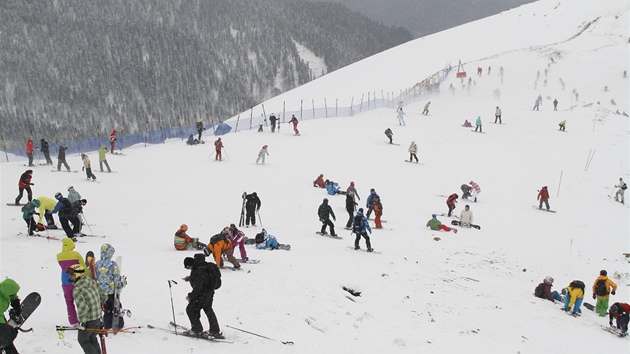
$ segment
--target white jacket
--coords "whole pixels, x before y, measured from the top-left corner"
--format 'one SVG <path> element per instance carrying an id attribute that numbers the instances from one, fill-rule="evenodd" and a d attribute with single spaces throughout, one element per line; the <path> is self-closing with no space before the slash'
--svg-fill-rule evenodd
<path id="1" fill-rule="evenodd" d="M 473 215 L 472 211 L 464 209 L 461 213 L 460 216 L 460 223 L 472 224 L 473 222 Z"/>
<path id="2" fill-rule="evenodd" d="M 417 153 L 418 148 L 415 142 L 412 142 L 408 150 L 408 152 L 415 154 Z"/>

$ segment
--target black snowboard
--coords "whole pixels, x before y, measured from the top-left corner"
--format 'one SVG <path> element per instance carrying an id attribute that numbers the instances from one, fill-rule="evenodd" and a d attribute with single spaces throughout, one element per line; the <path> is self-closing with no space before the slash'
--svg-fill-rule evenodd
<path id="1" fill-rule="evenodd" d="M 456 226 L 461 225 L 461 222 L 457 220 L 453 220 L 452 219 L 451 224 Z M 470 226 L 476 229 L 480 230 L 482 228 L 478 225 L 471 224 Z"/>
<path id="2" fill-rule="evenodd" d="M 33 293 L 28 294 L 21 303 L 21 314 L 18 319 L 12 318 L 6 323 L 11 326 L 16 328 L 20 328 L 24 323 L 31 315 L 37 308 L 41 302 L 41 298 L 40 294 L 36 292 L 31 292 Z"/>

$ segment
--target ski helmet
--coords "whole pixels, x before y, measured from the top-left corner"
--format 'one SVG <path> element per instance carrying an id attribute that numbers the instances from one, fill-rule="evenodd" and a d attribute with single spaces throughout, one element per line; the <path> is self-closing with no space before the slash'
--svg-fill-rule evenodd
<path id="1" fill-rule="evenodd" d="M 436 218 L 436 214 L 432 214 L 432 218 Z"/>
<path id="2" fill-rule="evenodd" d="M 614 314 L 618 312 L 619 310 L 619 309 L 618 305 L 614 304 L 610 307 L 609 312 L 609 313 Z"/>
<path id="3" fill-rule="evenodd" d="M 350 184 L 352 186 L 356 185 L 355 184 L 354 181 L 351 181 Z"/>
<path id="4" fill-rule="evenodd" d="M 57 192 L 55 195 L 55 199 L 60 199 L 64 196 L 59 192 Z"/>
<path id="5" fill-rule="evenodd" d="M 183 224 L 179 227 L 183 230 L 186 231 L 188 230 L 188 228 L 187 224 Z"/>

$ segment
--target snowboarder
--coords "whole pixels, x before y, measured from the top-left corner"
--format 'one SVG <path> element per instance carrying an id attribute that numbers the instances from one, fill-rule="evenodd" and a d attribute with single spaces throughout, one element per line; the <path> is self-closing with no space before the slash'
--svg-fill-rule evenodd
<path id="1" fill-rule="evenodd" d="M 38 148 L 33 145 L 33 141 L 30 139 L 28 139 L 26 144 L 25 147 L 27 156 L 29 161 L 28 164 L 29 167 L 33 167 L 35 166 L 33 163 L 33 149 L 37 149 Z"/>
<path id="2" fill-rule="evenodd" d="M 374 202 L 373 209 L 375 213 L 375 220 L 374 218 L 375 224 L 375 229 L 380 229 L 384 228 L 382 226 L 381 219 L 383 207 L 379 197 L 374 197 Z"/>
<path id="3" fill-rule="evenodd" d="M 536 297 L 546 299 L 553 302 L 558 301 L 563 301 L 562 296 L 556 291 L 551 291 L 551 286 L 552 288 L 554 280 L 551 276 L 547 276 L 534 290 L 534 294 Z"/>
<path id="4" fill-rule="evenodd" d="M 470 228 L 473 223 L 473 214 L 471 210 L 470 209 L 469 205 L 465 205 L 465 209 L 460 213 L 459 221 L 461 226 Z"/>
<path id="5" fill-rule="evenodd" d="M 354 193 L 351 191 L 346 193 L 346 211 L 348 212 L 349 218 L 346 224 L 345 228 L 347 229 L 351 229 L 352 222 L 356 208 L 357 204 L 354 199 Z"/>
<path id="6" fill-rule="evenodd" d="M 221 268 L 223 268 L 223 264 L 221 256 L 224 254 L 226 255 L 228 261 L 233 264 L 234 269 L 239 269 L 241 266 L 238 261 L 233 255 L 233 250 L 231 242 L 229 238 L 230 230 L 226 227 L 218 234 L 212 236 L 206 248 L 204 248 L 204 255 L 207 256 L 213 255 L 215 262 L 215 264 Z"/>
<path id="7" fill-rule="evenodd" d="M 18 329 L 8 325 L 3 313 L 10 307 L 13 309 L 10 311 L 11 319 L 21 317 L 21 302 L 18 296 L 18 292 L 20 288 L 19 284 L 12 279 L 6 277 L 0 284 L 0 307 L 2 314 L 0 317 L 0 351 L 7 354 L 17 354 L 18 352 L 14 344 L 13 343 L 18 333 Z"/>
<path id="8" fill-rule="evenodd" d="M 271 113 L 270 117 L 269 118 L 271 125 L 271 130 L 273 134 L 275 131 L 276 125 L 276 121 L 279 119 L 273 114 L 275 113 Z"/>
<path id="9" fill-rule="evenodd" d="M 298 136 L 300 135 L 299 131 L 297 127 L 299 122 L 295 116 L 296 115 L 292 115 L 292 117 L 290 121 L 288 122 L 293 124 L 293 128 L 296 136 Z"/>
<path id="10" fill-rule="evenodd" d="M 393 133 L 390 128 L 387 128 L 384 133 L 387 137 L 389 139 L 389 143 L 392 144 L 393 144 L 392 137 L 393 139 Z"/>
<path id="11" fill-rule="evenodd" d="M 537 198 L 538 201 L 539 199 L 539 209 L 542 209 L 543 202 L 545 205 L 548 212 L 550 209 L 548 199 L 549 201 L 549 195 L 548 191 L 547 186 L 543 186 L 539 192 Z"/>
<path id="12" fill-rule="evenodd" d="M 477 197 L 480 193 L 481 192 L 480 187 L 478 184 L 471 180 L 469 183 L 470 184 L 472 189 L 470 197 L 472 201 L 476 203 L 477 201 Z"/>
<path id="13" fill-rule="evenodd" d="M 38 231 L 41 229 L 40 225 L 43 226 L 42 221 L 45 217 L 47 224 L 44 229 L 59 229 L 55 223 L 52 213 L 57 203 L 56 201 L 52 199 L 45 196 L 41 196 L 36 199 L 40 202 L 39 211 L 39 218 L 37 224 Z"/>
<path id="14" fill-rule="evenodd" d="M 336 221 L 335 215 L 332 209 L 328 203 L 329 202 L 327 198 L 323 198 L 323 203 L 319 206 L 318 211 L 319 220 L 322 221 L 321 234 L 325 234 L 326 228 L 328 225 L 330 229 L 330 236 L 337 236 L 334 230 L 334 225 L 332 221 L 329 220 L 332 215 L 333 220 Z"/>
<path id="15" fill-rule="evenodd" d="M 22 207 L 21 210 L 23 212 L 22 216 L 27 225 L 28 231 L 28 235 L 32 237 L 37 229 L 37 224 L 33 217 L 34 214 L 38 214 L 35 209 L 41 205 L 40 200 L 34 199 Z"/>
<path id="16" fill-rule="evenodd" d="M 256 164 L 259 164 L 259 162 L 262 158 L 262 163 L 264 166 L 265 162 L 265 157 L 269 155 L 268 150 L 267 152 L 268 145 L 263 145 L 263 146 L 259 152 L 258 155 L 256 162 Z"/>
<path id="17" fill-rule="evenodd" d="M 626 303 L 617 302 L 610 306 L 609 313 L 609 324 L 612 328 L 613 324 L 613 318 L 617 319 L 616 320 L 616 328 L 621 331 L 621 336 L 624 337 L 628 335 L 628 323 L 630 319 L 630 304 Z"/>
<path id="18" fill-rule="evenodd" d="M 566 294 L 564 302 L 564 306 L 562 310 L 569 312 L 574 316 L 581 316 L 581 310 L 580 308 L 583 301 L 584 296 L 585 292 L 585 285 L 582 281 L 578 280 L 573 280 L 566 289 Z"/>
<path id="19" fill-rule="evenodd" d="M 85 170 L 86 174 L 88 180 L 93 179 L 91 180 L 96 180 L 96 176 L 92 173 L 91 164 L 89 158 L 86 154 L 81 154 L 81 157 L 83 162 L 83 166 L 82 170 Z"/>
<path id="20" fill-rule="evenodd" d="M 199 118 L 199 120 L 196 124 L 196 128 L 198 132 L 198 136 L 197 140 L 200 142 L 201 142 L 202 132 L 207 128 L 205 128 L 203 123 L 202 118 Z"/>
<path id="21" fill-rule="evenodd" d="M 214 143 L 215 149 L 215 160 L 217 160 L 221 161 L 222 159 L 222 154 L 223 144 L 220 136 Z"/>
<path id="22" fill-rule="evenodd" d="M 111 153 L 113 154 L 114 153 L 115 145 L 116 140 L 117 140 L 116 136 L 117 132 L 116 129 L 113 129 L 109 136 L 110 145 L 111 149 Z"/>
<path id="23" fill-rule="evenodd" d="M 556 99 L 555 98 L 553 102 L 554 110 L 555 111 L 557 111 L 558 100 Z"/>
<path id="24" fill-rule="evenodd" d="M 263 127 L 266 121 L 265 115 L 262 112 L 259 118 L 259 125 L 258 132 L 263 132 Z"/>
<path id="25" fill-rule="evenodd" d="M 271 250 L 273 250 L 281 248 L 286 250 L 290 250 L 290 245 L 282 245 L 278 242 L 276 237 L 273 235 L 268 233 L 264 227 L 261 232 L 262 233 L 257 234 L 255 239 L 256 245 L 255 247 L 258 249 L 264 250 L 268 248 Z"/>
<path id="26" fill-rule="evenodd" d="M 350 194 L 352 192 L 353 201 L 360 200 L 360 197 L 355 187 L 355 182 L 351 180 L 350 184 L 346 190 L 346 194 Z M 356 200 L 354 199 L 356 196 Z"/>
<path id="27" fill-rule="evenodd" d="M 109 150 L 103 145 L 101 145 L 98 151 L 99 157 L 99 161 L 100 171 L 104 173 L 103 167 L 103 163 L 106 167 L 108 172 L 112 172 L 111 171 L 110 167 L 106 159 L 106 154 Z"/>
<path id="28" fill-rule="evenodd" d="M 538 97 L 535 101 L 535 106 L 534 104 L 533 110 L 537 110 L 538 111 L 539 109 L 539 105 L 540 107 L 541 102 L 539 98 Z"/>
<path id="29" fill-rule="evenodd" d="M 495 115 L 495 119 L 494 123 L 496 124 L 498 119 L 499 124 L 502 124 L 501 115 L 502 117 L 502 112 L 498 105 L 497 107 L 496 105 Z"/>
<path id="30" fill-rule="evenodd" d="M 126 277 L 120 275 L 118 264 L 112 260 L 115 250 L 112 245 L 106 243 L 101 246 L 101 258 L 94 265 L 96 277 L 98 283 L 107 296 L 107 299 L 103 307 L 103 320 L 104 328 L 111 329 L 113 325 L 114 312 L 122 309 L 120 302 L 120 292 L 126 284 Z M 119 316 L 119 323 L 117 327 L 120 329 L 124 327 L 124 320 L 123 316 Z M 116 302 L 118 302 L 118 309 L 115 311 Z"/>
<path id="31" fill-rule="evenodd" d="M 481 134 L 482 132 L 482 121 L 480 116 L 479 115 L 476 121 L 476 127 L 474 131 L 477 132 L 478 129 Z"/>
<path id="32" fill-rule="evenodd" d="M 32 199 L 32 192 L 31 187 L 35 184 L 31 182 L 33 173 L 33 170 L 28 169 L 20 177 L 19 182 L 18 180 L 19 193 L 15 200 L 15 204 L 19 206 L 24 191 L 26 190 L 29 203 Z"/>
<path id="33" fill-rule="evenodd" d="M 456 193 L 453 193 L 447 198 L 446 203 L 448 207 L 448 212 L 447 216 L 450 217 L 453 211 L 456 207 L 458 196 Z"/>
<path id="34" fill-rule="evenodd" d="M 422 114 L 424 115 L 428 115 L 429 111 L 429 106 L 431 103 L 430 101 L 426 103 L 423 110 Z"/>
<path id="35" fill-rule="evenodd" d="M 78 264 L 67 267 L 66 271 L 69 275 L 69 281 L 74 283 L 73 296 L 77 304 L 78 313 L 77 314 L 81 326 L 78 331 L 77 339 L 85 353 L 101 353 L 100 345 L 97 339 L 97 334 L 93 331 L 89 331 L 89 329 L 101 329 L 101 309 L 103 305 L 107 300 L 107 296 L 97 282 L 89 276 L 84 276 L 86 267 Z"/>
<path id="36" fill-rule="evenodd" d="M 317 180 L 313 181 L 313 185 L 314 187 L 325 188 L 324 176 L 325 175 L 321 174 L 315 179 Z"/>
<path id="37" fill-rule="evenodd" d="M 417 164 L 418 162 L 417 153 L 418 149 L 417 144 L 416 145 L 415 141 L 412 141 L 408 149 L 409 154 L 410 152 L 410 157 L 408 161 L 408 162 L 412 162 L 414 158 Z"/>
<path id="38" fill-rule="evenodd" d="M 233 253 L 237 246 L 238 246 L 242 261 L 246 263 L 249 259 L 245 247 L 245 242 L 246 236 L 242 231 L 238 230 L 235 224 L 230 224 L 229 229 L 230 232 L 228 237 L 230 237 Z"/>
<path id="39" fill-rule="evenodd" d="M 619 184 L 614 187 L 619 189 L 617 191 L 615 194 L 615 201 L 625 204 L 625 199 L 624 197 L 625 191 L 627 187 L 626 183 L 624 182 L 622 178 L 619 178 Z"/>
<path id="40" fill-rule="evenodd" d="M 452 231 L 457 234 L 458 229 L 447 227 L 449 226 L 444 225 L 437 219 L 436 214 L 432 214 L 432 218 L 427 222 L 426 226 L 435 231 L 442 230 L 447 232 Z"/>
<path id="41" fill-rule="evenodd" d="M 325 187 L 329 195 L 342 194 L 346 194 L 345 192 L 340 190 L 339 188 L 339 184 L 336 182 L 330 180 L 326 180 L 325 183 Z"/>
<path id="42" fill-rule="evenodd" d="M 40 149 L 44 155 L 44 156 L 46 160 L 46 165 L 53 165 L 53 162 L 50 156 L 49 145 L 49 144 L 46 140 L 42 138 L 40 141 L 40 145 L 41 145 Z"/>
<path id="43" fill-rule="evenodd" d="M 561 131 L 565 131 L 566 127 L 566 120 L 564 120 L 559 123 L 559 130 Z"/>
<path id="44" fill-rule="evenodd" d="M 356 250 L 360 249 L 359 243 L 362 236 L 366 242 L 367 251 L 372 252 L 373 250 L 371 246 L 370 239 L 367 232 L 371 233 L 372 232 L 366 218 L 363 214 L 363 208 L 360 208 L 357 213 L 353 220 L 352 227 L 352 231 L 356 236 L 354 245 L 354 249 Z"/>
<path id="45" fill-rule="evenodd" d="M 63 164 L 69 173 L 72 170 L 66 161 L 66 153 L 67 147 L 65 144 L 61 144 L 63 145 L 59 146 L 58 157 L 57 171 L 61 171 L 61 168 L 62 164 Z"/>
<path id="46" fill-rule="evenodd" d="M 609 300 L 610 295 L 615 295 L 616 290 L 617 286 L 612 280 L 607 277 L 607 270 L 601 270 L 599 276 L 593 284 L 592 289 L 593 293 L 592 298 L 597 300 L 595 308 L 595 312 L 599 314 L 600 317 L 604 317 L 608 308 Z"/>
<path id="47" fill-rule="evenodd" d="M 174 246 L 176 250 L 187 250 L 192 248 L 195 249 L 202 249 L 206 247 L 206 245 L 200 242 L 198 238 L 190 237 L 187 233 L 188 227 L 186 224 L 182 224 L 176 232 L 174 236 Z"/>
<path id="48" fill-rule="evenodd" d="M 184 268 L 191 270 L 191 274 L 183 279 L 189 282 L 192 288 L 191 292 L 187 294 L 186 299 L 188 303 L 186 310 L 188 316 L 191 324 L 191 329 L 183 334 L 186 335 L 196 337 L 224 339 L 224 337 L 220 330 L 216 315 L 212 307 L 215 290 L 221 286 L 221 274 L 219 268 L 215 264 L 206 262 L 202 254 L 196 254 L 193 258 L 187 257 L 184 261 Z M 201 316 L 200 311 L 203 310 L 207 317 L 209 322 L 209 333 L 203 332 L 203 327 L 200 320 Z"/>
<path id="49" fill-rule="evenodd" d="M 190 134 L 188 139 L 187 140 L 186 144 L 189 145 L 195 145 L 199 144 L 199 142 L 196 138 L 195 140 L 193 134 Z"/>
<path id="50" fill-rule="evenodd" d="M 75 285 L 74 283 L 70 281 L 70 275 L 65 270 L 71 266 L 78 265 L 85 269 L 86 269 L 85 263 L 83 257 L 79 253 L 75 251 L 75 244 L 73 240 L 69 238 L 65 238 L 62 242 L 62 251 L 56 255 L 58 263 L 61 268 L 61 278 L 62 288 L 66 304 L 68 319 L 70 325 L 78 325 L 79 323 L 74 301 L 73 292 Z M 100 313 L 100 307 L 99 309 L 99 315 Z"/>
<path id="51" fill-rule="evenodd" d="M 245 224 L 248 228 L 251 220 L 251 226 L 256 226 L 256 214 L 259 210 L 261 206 L 261 201 L 256 192 L 251 193 L 245 196 L 245 205 L 246 217 Z"/>
<path id="52" fill-rule="evenodd" d="M 406 113 L 404 113 L 402 107 L 399 107 L 397 111 L 397 116 L 399 121 L 399 125 L 405 125 L 406 127 L 406 124 L 404 120 L 404 116 L 406 116 Z"/>
<path id="53" fill-rule="evenodd" d="M 463 192 L 462 199 L 468 199 L 468 197 L 470 197 L 472 189 L 472 187 L 467 184 L 463 184 L 459 187 L 462 191 Z"/>
<path id="54" fill-rule="evenodd" d="M 366 216 L 369 220 L 371 214 L 373 210 L 374 202 L 373 198 L 376 197 L 380 199 L 380 197 L 376 192 L 374 188 L 373 187 L 370 191 L 370 195 L 368 197 L 366 201 L 366 206 L 368 209 L 367 214 L 366 212 Z"/>

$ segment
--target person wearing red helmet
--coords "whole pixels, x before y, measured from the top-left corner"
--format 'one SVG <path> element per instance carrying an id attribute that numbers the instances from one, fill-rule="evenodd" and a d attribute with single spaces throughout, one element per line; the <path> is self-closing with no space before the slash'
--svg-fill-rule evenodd
<path id="1" fill-rule="evenodd" d="M 111 153 L 114 153 L 115 145 L 116 140 L 117 140 L 116 136 L 117 132 L 115 128 L 110 134 L 109 137 L 111 148 Z"/>
<path id="2" fill-rule="evenodd" d="M 269 145 L 264 145 L 261 149 L 258 154 L 258 157 L 256 161 L 256 164 L 259 164 L 259 162 L 262 158 L 262 164 L 265 164 L 265 156 L 268 156 L 269 154 L 267 150 L 268 146 Z"/>

